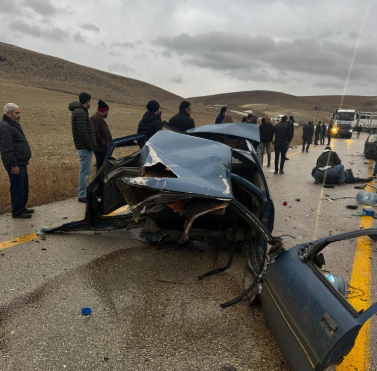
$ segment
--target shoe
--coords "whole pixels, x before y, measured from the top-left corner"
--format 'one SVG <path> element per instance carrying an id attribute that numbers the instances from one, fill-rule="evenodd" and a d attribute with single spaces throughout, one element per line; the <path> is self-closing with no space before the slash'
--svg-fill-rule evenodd
<path id="1" fill-rule="evenodd" d="M 373 180 L 375 179 L 372 177 L 370 177 L 366 179 L 367 184 L 368 183 L 372 181 Z"/>
<path id="2" fill-rule="evenodd" d="M 314 184 L 315 183 L 316 184 L 320 184 L 322 182 L 319 180 L 315 180 Z"/>
<path id="3" fill-rule="evenodd" d="M 304 151 L 301 152 L 304 153 Z"/>
<path id="4" fill-rule="evenodd" d="M 268 169 L 270 167 L 270 163 L 268 163 L 267 165 Z"/>
<path id="5" fill-rule="evenodd" d="M 78 202 L 85 203 L 87 203 L 87 197 L 80 197 L 82 198 L 78 198 Z"/>
<path id="6" fill-rule="evenodd" d="M 306 153 L 309 153 L 309 150 L 306 150 Z"/>
<path id="7" fill-rule="evenodd" d="M 12 218 L 18 218 L 25 219 L 30 218 L 33 216 L 30 214 L 28 214 L 24 212 L 22 214 L 16 215 L 12 215 Z"/>
<path id="8" fill-rule="evenodd" d="M 282 170 L 281 169 L 279 173 L 282 175 L 284 174 L 284 171 Z"/>
<path id="9" fill-rule="evenodd" d="M 278 171 L 275 171 L 274 174 L 277 175 L 278 173 Z"/>
<path id="10" fill-rule="evenodd" d="M 28 209 L 28 208 L 24 210 L 24 213 L 29 214 L 33 214 L 35 210 L 33 209 Z"/>
<path id="11" fill-rule="evenodd" d="M 285 160 L 286 161 L 290 159 L 286 157 Z"/>

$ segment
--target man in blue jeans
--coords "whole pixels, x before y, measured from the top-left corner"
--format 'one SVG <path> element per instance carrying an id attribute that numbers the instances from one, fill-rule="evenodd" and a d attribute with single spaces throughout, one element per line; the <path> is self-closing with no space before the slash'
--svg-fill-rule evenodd
<path id="1" fill-rule="evenodd" d="M 72 131 L 74 143 L 79 155 L 80 161 L 79 183 L 78 190 L 78 201 L 85 203 L 87 202 L 87 192 L 88 180 L 90 173 L 94 146 L 97 147 L 96 135 L 93 125 L 90 121 L 88 111 L 91 105 L 91 96 L 87 93 L 84 92 L 79 95 L 79 102 L 76 101 L 69 104 L 69 109 L 72 113 L 71 119 L 72 123 Z"/>
<path id="2" fill-rule="evenodd" d="M 290 142 L 292 138 L 292 132 L 291 125 L 287 122 L 288 118 L 287 116 L 283 116 L 281 121 L 276 125 L 274 127 L 274 138 L 275 160 L 275 175 L 279 173 L 279 157 L 280 159 L 280 174 L 284 174 L 284 167 L 287 149 Z"/>
<path id="3" fill-rule="evenodd" d="M 10 187 L 12 210 L 12 218 L 21 218 L 23 219 L 30 218 L 35 210 L 26 208 L 28 200 L 29 188 L 27 166 L 31 157 L 31 151 L 29 145 L 19 121 L 20 121 L 21 113 L 19 107 L 13 103 L 7 103 L 4 108 L 4 114 L 0 124 L 0 148 L 2 160 L 5 168 L 7 170 L 10 181 Z"/>

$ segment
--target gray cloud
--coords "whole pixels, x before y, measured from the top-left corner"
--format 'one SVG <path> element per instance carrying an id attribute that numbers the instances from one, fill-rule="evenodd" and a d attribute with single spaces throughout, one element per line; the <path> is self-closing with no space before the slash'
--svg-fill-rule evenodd
<path id="1" fill-rule="evenodd" d="M 298 73 L 310 74 L 320 77 L 327 76 L 337 80 L 344 81 L 347 76 L 354 49 L 353 45 L 333 42 L 319 41 L 312 39 L 294 39 L 287 41 L 275 41 L 271 36 L 253 36 L 246 34 L 239 34 L 231 32 L 209 32 L 209 33 L 192 36 L 184 33 L 171 37 L 159 37 L 153 42 L 162 48 L 162 54 L 168 55 L 173 53 L 181 57 L 186 64 L 218 71 L 222 71 L 228 75 L 239 80 L 272 81 L 276 80 L 275 74 L 288 74 L 293 77 Z M 363 45 L 358 52 L 356 62 L 351 76 L 358 79 L 360 84 L 370 80 L 372 76 L 377 77 L 377 72 L 375 68 L 375 61 L 377 57 L 377 52 L 375 47 Z M 339 84 L 334 83 L 334 87 Z"/>
<path id="2" fill-rule="evenodd" d="M 19 8 L 17 4 L 14 0 L 1 0 L 0 3 L 0 12 L 10 14 L 17 13 L 17 12 Z"/>
<path id="3" fill-rule="evenodd" d="M 85 40 L 81 33 L 78 31 L 76 32 L 72 35 L 73 39 L 74 42 L 81 43 L 85 43 Z"/>
<path id="4" fill-rule="evenodd" d="M 127 73 L 133 72 L 134 70 L 126 65 L 127 64 L 121 63 L 116 63 L 109 65 L 108 69 L 112 72 Z"/>
<path id="5" fill-rule="evenodd" d="M 178 84 L 183 84 L 184 82 L 183 75 L 181 74 L 177 74 L 175 75 L 171 78 L 170 79 L 171 82 Z"/>
<path id="6" fill-rule="evenodd" d="M 57 27 L 46 27 L 42 28 L 41 26 L 35 25 L 30 25 L 19 19 L 16 23 L 16 31 L 19 33 L 47 40 L 52 41 L 62 42 L 69 37 L 69 33 Z M 9 27 L 13 28 L 15 23 L 10 23 Z"/>
<path id="7" fill-rule="evenodd" d="M 23 0 L 21 6 L 23 5 L 24 6 L 32 9 L 33 10 L 37 13 L 43 16 L 50 16 L 55 14 L 60 10 L 54 6 L 50 0 Z"/>
<path id="8" fill-rule="evenodd" d="M 99 33 L 100 32 L 100 28 L 93 24 L 89 23 L 84 23 L 86 24 L 81 25 L 81 28 L 85 30 L 91 31 Z"/>
<path id="9" fill-rule="evenodd" d="M 135 44 L 131 42 L 115 42 L 111 44 L 111 47 L 130 48 L 134 48 L 135 46 Z"/>

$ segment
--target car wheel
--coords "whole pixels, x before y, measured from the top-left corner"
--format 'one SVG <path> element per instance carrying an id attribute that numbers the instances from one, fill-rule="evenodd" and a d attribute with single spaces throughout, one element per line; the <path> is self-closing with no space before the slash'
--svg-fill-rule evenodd
<path id="1" fill-rule="evenodd" d="M 375 149 L 370 149 L 372 148 L 365 150 L 365 157 L 368 159 L 376 159 L 377 157 L 377 150 Z"/>

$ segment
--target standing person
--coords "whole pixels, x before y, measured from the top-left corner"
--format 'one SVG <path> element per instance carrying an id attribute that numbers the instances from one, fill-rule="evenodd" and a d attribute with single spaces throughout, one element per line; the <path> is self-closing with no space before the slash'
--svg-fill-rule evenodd
<path id="1" fill-rule="evenodd" d="M 147 111 L 144 114 L 142 120 L 139 122 L 137 134 L 145 134 L 147 141 L 155 134 L 162 129 L 162 124 L 160 104 L 156 100 L 152 100 L 147 103 L 146 107 Z"/>
<path id="2" fill-rule="evenodd" d="M 303 131 L 303 137 L 302 135 L 303 142 L 302 149 L 302 153 L 304 153 L 305 149 L 305 144 L 306 146 L 306 152 L 309 152 L 309 147 L 312 141 L 312 139 L 314 131 L 314 126 L 313 126 L 311 121 L 310 121 L 304 126 Z"/>
<path id="3" fill-rule="evenodd" d="M 35 210 L 26 208 L 28 200 L 29 188 L 27 166 L 31 157 L 31 151 L 27 140 L 19 122 L 21 115 L 19 107 L 13 103 L 7 103 L 4 108 L 4 114 L 0 123 L 0 147 L 2 162 L 8 174 L 10 182 L 10 192 L 12 208 L 12 218 L 31 218 L 32 214 Z"/>
<path id="4" fill-rule="evenodd" d="M 228 113 L 227 113 L 222 122 L 223 123 L 233 123 L 233 119 L 231 115 Z"/>
<path id="5" fill-rule="evenodd" d="M 256 124 L 254 117 L 254 115 L 252 114 L 248 114 L 247 118 L 246 119 L 246 123 L 251 124 Z"/>
<path id="6" fill-rule="evenodd" d="M 219 124 L 223 123 L 223 122 L 225 118 L 229 112 L 228 108 L 224 106 L 223 108 L 222 106 L 220 112 L 215 121 L 215 124 Z"/>
<path id="7" fill-rule="evenodd" d="M 325 122 L 323 122 L 321 128 L 321 139 L 320 141 L 321 145 L 324 145 L 326 135 L 327 131 L 327 127 Z"/>
<path id="8" fill-rule="evenodd" d="M 332 133 L 333 125 L 334 124 L 330 123 L 327 130 L 327 137 L 328 141 L 327 146 L 329 146 L 330 145 Z"/>
<path id="9" fill-rule="evenodd" d="M 284 166 L 286 155 L 287 147 L 292 137 L 291 128 L 290 124 L 287 122 L 288 118 L 285 114 L 281 120 L 278 124 L 274 126 L 274 136 L 275 140 L 274 144 L 275 148 L 275 170 L 274 174 L 278 174 L 279 166 L 279 158 L 281 154 L 280 167 L 280 174 L 284 174 Z"/>
<path id="10" fill-rule="evenodd" d="M 82 91 L 79 96 L 79 101 L 75 101 L 69 104 L 69 109 L 72 113 L 71 119 L 72 125 L 72 131 L 75 148 L 76 148 L 80 159 L 79 181 L 78 190 L 78 201 L 85 203 L 87 202 L 87 192 L 88 180 L 90 173 L 93 153 L 93 149 L 97 147 L 96 134 L 93 125 L 90 121 L 88 111 L 91 105 L 91 95 Z"/>
<path id="11" fill-rule="evenodd" d="M 248 122 L 247 121 L 247 117 L 243 117 L 241 122 L 244 123 Z"/>
<path id="12" fill-rule="evenodd" d="M 318 142 L 320 138 L 321 134 L 321 121 L 319 121 L 316 126 L 315 131 L 315 141 L 314 145 L 318 145 Z"/>
<path id="13" fill-rule="evenodd" d="M 288 122 L 288 123 L 290 126 L 291 132 L 291 136 L 288 143 L 287 144 L 287 149 L 286 153 L 288 152 L 289 146 L 294 136 L 294 125 L 295 121 L 293 116 L 290 116 Z M 286 156 L 285 157 L 285 161 L 290 159 Z"/>
<path id="14" fill-rule="evenodd" d="M 103 100 L 99 100 L 98 105 L 98 109 L 95 114 L 91 116 L 90 120 L 94 128 L 96 136 L 97 145 L 94 149 L 94 154 L 96 158 L 96 168 L 98 172 L 104 161 L 104 159 L 108 149 L 110 146 L 112 139 L 111 133 L 107 124 L 105 120 L 108 117 L 109 107 Z"/>
<path id="15" fill-rule="evenodd" d="M 188 101 L 183 101 L 179 106 L 179 113 L 171 118 L 169 121 L 169 125 L 178 129 L 182 131 L 186 131 L 195 128 L 195 124 L 194 120 L 190 117 L 191 115 L 191 103 Z"/>
<path id="16" fill-rule="evenodd" d="M 357 138 L 360 138 L 360 133 L 362 132 L 362 128 L 359 124 L 357 127 Z"/>
<path id="17" fill-rule="evenodd" d="M 260 136 L 260 143 L 257 149 L 261 165 L 263 166 L 263 161 L 264 149 L 266 149 L 268 160 L 267 168 L 268 167 L 270 167 L 271 157 L 271 143 L 273 139 L 274 133 L 274 127 L 271 122 L 271 119 L 268 115 L 266 118 L 262 118 L 262 122 L 259 128 Z"/>

